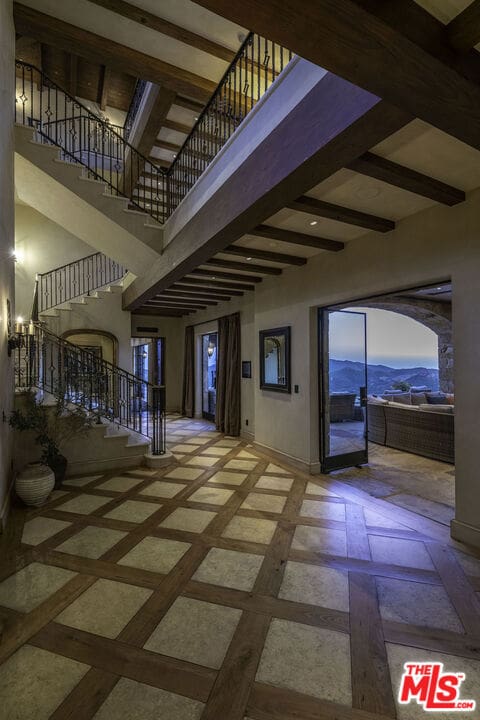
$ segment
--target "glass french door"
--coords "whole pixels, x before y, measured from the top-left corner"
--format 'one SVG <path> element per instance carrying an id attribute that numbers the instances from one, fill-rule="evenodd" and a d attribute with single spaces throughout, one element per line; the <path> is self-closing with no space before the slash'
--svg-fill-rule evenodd
<path id="1" fill-rule="evenodd" d="M 217 333 L 210 333 L 202 336 L 202 376 L 203 380 L 202 395 L 202 414 L 204 418 L 213 422 L 215 420 L 216 402 L 217 372 L 217 343 L 218 337 Z"/>
<path id="2" fill-rule="evenodd" d="M 367 368 L 366 317 L 365 313 L 326 309 L 319 312 L 319 326 L 320 349 L 319 355 L 320 417 L 320 457 L 321 471 L 327 473 L 334 470 L 368 463 L 367 414 Z"/>

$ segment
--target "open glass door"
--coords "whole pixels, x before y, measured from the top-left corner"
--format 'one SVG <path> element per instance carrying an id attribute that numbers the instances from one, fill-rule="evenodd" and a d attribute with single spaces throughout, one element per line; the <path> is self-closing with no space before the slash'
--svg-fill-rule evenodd
<path id="1" fill-rule="evenodd" d="M 203 377 L 202 400 L 202 414 L 204 418 L 213 422 L 215 420 L 216 402 L 217 366 L 217 333 L 210 333 L 202 336 L 202 373 Z"/>
<path id="2" fill-rule="evenodd" d="M 367 416 L 367 364 L 366 341 L 366 313 L 334 310 L 321 310 L 319 314 L 320 326 L 319 330 L 320 344 L 319 362 L 320 366 L 320 449 L 321 471 L 327 473 L 333 470 L 368 463 Z"/>

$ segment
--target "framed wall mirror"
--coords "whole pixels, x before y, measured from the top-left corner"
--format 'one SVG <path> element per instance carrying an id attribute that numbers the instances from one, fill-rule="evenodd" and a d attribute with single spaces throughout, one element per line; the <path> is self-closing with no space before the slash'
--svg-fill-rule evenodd
<path id="1" fill-rule="evenodd" d="M 285 327 L 260 331 L 259 335 L 260 347 L 260 389 L 289 393 L 291 392 L 291 385 L 290 368 L 291 362 L 290 331 L 290 327 Z"/>

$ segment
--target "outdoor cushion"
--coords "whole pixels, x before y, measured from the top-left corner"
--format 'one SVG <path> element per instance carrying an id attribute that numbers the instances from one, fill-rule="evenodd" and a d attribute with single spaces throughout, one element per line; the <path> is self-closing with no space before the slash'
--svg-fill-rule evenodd
<path id="1" fill-rule="evenodd" d="M 447 397 L 445 393 L 437 392 L 433 393 L 426 393 L 427 403 L 435 405 L 443 405 L 447 404 Z"/>
<path id="2" fill-rule="evenodd" d="M 454 410 L 453 405 L 439 404 L 433 404 L 428 403 L 418 407 L 422 411 L 443 413 L 448 414 L 453 414 Z"/>
<path id="3" fill-rule="evenodd" d="M 397 403 L 401 403 L 407 405 L 412 405 L 410 392 L 399 392 L 401 393 L 392 394 L 388 393 L 384 393 L 383 398 L 392 401 L 392 400 Z"/>
<path id="4" fill-rule="evenodd" d="M 413 392 L 411 395 L 411 399 L 412 405 L 418 406 L 419 405 L 426 404 L 427 402 L 426 392 Z"/>

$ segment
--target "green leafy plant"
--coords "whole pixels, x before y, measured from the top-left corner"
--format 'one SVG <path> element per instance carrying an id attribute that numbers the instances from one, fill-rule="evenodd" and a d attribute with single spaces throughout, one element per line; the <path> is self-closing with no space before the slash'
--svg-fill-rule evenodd
<path id="1" fill-rule="evenodd" d="M 65 394 L 58 388 L 54 395 L 54 402 L 50 405 L 45 405 L 43 401 L 39 401 L 33 391 L 27 392 L 24 397 L 23 408 L 12 411 L 9 422 L 12 428 L 21 431 L 32 431 L 36 432 L 35 442 L 42 448 L 41 462 L 52 467 L 62 455 L 61 450 L 64 443 L 76 435 L 85 436 L 87 432 L 95 423 L 96 417 L 82 407 L 72 404 L 65 398 Z"/>
<path id="2" fill-rule="evenodd" d="M 404 392 L 408 392 L 411 388 L 411 384 L 406 381 L 396 381 L 392 383 L 392 388 L 398 390 L 400 390 Z"/>

